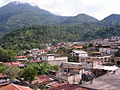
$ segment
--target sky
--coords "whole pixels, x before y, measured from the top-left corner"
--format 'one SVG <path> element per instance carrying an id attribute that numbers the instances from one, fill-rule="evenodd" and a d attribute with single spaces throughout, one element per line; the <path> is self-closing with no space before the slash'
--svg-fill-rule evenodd
<path id="1" fill-rule="evenodd" d="M 47 10 L 54 14 L 64 16 L 77 16 L 75 15 L 79 14 L 83 13 L 94 17 L 98 19 L 99 20 L 101 20 L 106 17 L 110 15 L 111 14 L 120 14 L 120 0 L 0 0 L 0 7 L 1 7 L 12 1 L 18 1 L 31 3 L 38 6 L 43 9 Z"/>

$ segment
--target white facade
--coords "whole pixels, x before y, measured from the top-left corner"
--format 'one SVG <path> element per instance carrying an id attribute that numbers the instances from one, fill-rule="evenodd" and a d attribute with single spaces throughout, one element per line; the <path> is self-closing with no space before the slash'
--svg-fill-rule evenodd
<path id="1" fill-rule="evenodd" d="M 88 53 L 84 51 L 80 50 L 73 50 L 72 52 L 72 56 L 79 57 L 81 58 L 88 57 Z"/>
<path id="2" fill-rule="evenodd" d="M 115 52 L 119 51 L 117 49 L 105 48 L 99 48 L 99 52 L 101 52 L 105 54 L 115 54 Z"/>
<path id="3" fill-rule="evenodd" d="M 120 40 L 114 42 L 117 44 L 120 44 Z"/>
<path id="4" fill-rule="evenodd" d="M 58 65 L 58 66 L 62 64 L 63 63 L 69 62 L 68 61 L 68 57 L 63 57 L 55 56 L 52 54 L 49 54 L 41 56 L 41 60 L 46 61 L 51 65 Z"/>
<path id="5" fill-rule="evenodd" d="M 51 61 L 55 59 L 54 55 L 50 54 L 46 54 L 48 55 L 43 55 L 41 56 L 41 60 L 47 61 Z"/>

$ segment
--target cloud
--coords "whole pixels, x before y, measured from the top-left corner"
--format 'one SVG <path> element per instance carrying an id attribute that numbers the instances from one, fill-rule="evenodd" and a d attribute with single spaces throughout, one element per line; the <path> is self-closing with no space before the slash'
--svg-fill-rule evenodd
<path id="1" fill-rule="evenodd" d="M 0 0 L 0 6 L 3 5 L 4 1 L 3 3 L 3 0 Z"/>
<path id="2" fill-rule="evenodd" d="M 113 13 L 120 13 L 120 4 L 119 6 L 120 1 L 118 0 L 16 0 L 18 1 L 22 1 L 30 3 L 37 5 L 41 8 L 49 11 L 57 15 L 68 16 L 74 16 L 78 14 L 83 13 L 93 16 L 99 19 L 102 19 L 107 16 Z M 12 0 L 0 0 L 0 6 L 1 6 L 11 1 L 14 1 Z"/>

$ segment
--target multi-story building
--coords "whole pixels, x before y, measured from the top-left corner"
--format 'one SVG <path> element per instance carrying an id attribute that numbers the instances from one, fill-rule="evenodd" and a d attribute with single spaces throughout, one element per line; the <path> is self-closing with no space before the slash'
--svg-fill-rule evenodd
<path id="1" fill-rule="evenodd" d="M 42 61 L 46 61 L 48 64 L 53 65 L 58 65 L 59 66 L 63 63 L 68 62 L 68 57 L 62 57 L 58 55 L 54 54 L 46 54 L 44 55 L 43 55 L 40 57 Z"/>
<path id="2" fill-rule="evenodd" d="M 79 60 L 83 59 L 87 57 L 88 57 L 88 53 L 86 51 L 80 50 L 73 50 L 71 54 L 72 54 L 72 56 L 80 58 L 79 59 Z"/>

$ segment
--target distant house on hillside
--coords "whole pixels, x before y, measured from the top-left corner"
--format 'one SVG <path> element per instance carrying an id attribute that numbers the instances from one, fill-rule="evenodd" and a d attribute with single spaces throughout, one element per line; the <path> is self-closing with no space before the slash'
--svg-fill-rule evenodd
<path id="1" fill-rule="evenodd" d="M 0 85 L 8 84 L 10 79 L 10 77 L 5 74 L 1 73 L 0 74 Z M 0 88 L 0 90 L 1 90 L 1 89 Z"/>
<path id="2" fill-rule="evenodd" d="M 73 48 L 78 49 L 82 49 L 84 47 L 82 46 L 73 46 Z"/>
<path id="3" fill-rule="evenodd" d="M 21 62 L 6 62 L 3 64 L 10 66 L 20 67 L 24 67 L 24 64 Z"/>
<path id="4" fill-rule="evenodd" d="M 100 49 L 99 47 L 99 52 L 100 52 L 107 55 L 114 54 L 116 54 L 114 53 L 118 51 L 118 49 L 107 48 L 101 47 Z"/>
<path id="5" fill-rule="evenodd" d="M 16 56 L 17 61 L 27 61 L 28 59 L 28 57 L 26 56 Z"/>
<path id="6" fill-rule="evenodd" d="M 72 56 L 80 58 L 79 59 L 79 60 L 84 59 L 87 57 L 88 57 L 88 53 L 86 51 L 80 50 L 73 50 L 71 54 L 72 54 Z"/>

